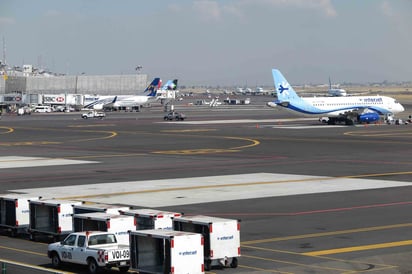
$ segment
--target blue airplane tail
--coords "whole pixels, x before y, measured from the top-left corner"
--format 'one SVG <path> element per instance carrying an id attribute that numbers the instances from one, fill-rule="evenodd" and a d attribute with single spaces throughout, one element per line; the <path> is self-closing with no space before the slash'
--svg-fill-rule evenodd
<path id="1" fill-rule="evenodd" d="M 163 85 L 162 90 L 176 90 L 177 88 L 178 79 L 173 79 L 175 80 L 168 80 L 164 86 Z"/>
<path id="2" fill-rule="evenodd" d="M 144 91 L 144 93 L 148 92 L 150 93 L 146 96 L 156 96 L 157 91 L 159 88 L 160 82 L 160 78 L 154 78 L 152 82 L 149 85 Z"/>
<path id="3" fill-rule="evenodd" d="M 285 101 L 288 102 L 295 100 L 300 98 L 294 90 L 293 88 L 288 82 L 279 70 L 275 69 L 272 69 L 272 72 L 274 81 L 274 85 L 276 90 L 278 101 L 283 102 Z"/>

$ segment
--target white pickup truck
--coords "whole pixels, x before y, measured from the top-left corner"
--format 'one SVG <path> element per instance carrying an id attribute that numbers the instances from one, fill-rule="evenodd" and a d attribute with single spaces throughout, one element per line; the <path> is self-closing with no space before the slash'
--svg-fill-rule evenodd
<path id="1" fill-rule="evenodd" d="M 84 119 L 93 118 L 98 118 L 102 119 L 107 115 L 103 112 L 93 111 L 88 111 L 90 112 L 82 113 L 81 117 Z"/>
<path id="2" fill-rule="evenodd" d="M 130 262 L 130 250 L 128 245 L 122 245 L 118 244 L 115 234 L 106 232 L 101 232 L 95 231 L 91 232 L 78 232 L 70 234 L 61 242 L 52 243 L 48 245 L 48 257 L 51 258 L 52 264 L 54 268 L 60 267 L 62 262 L 66 262 L 88 266 L 89 273 L 94 274 L 98 272 L 100 268 L 105 268 L 118 267 L 121 272 L 126 272 L 129 270 Z"/>

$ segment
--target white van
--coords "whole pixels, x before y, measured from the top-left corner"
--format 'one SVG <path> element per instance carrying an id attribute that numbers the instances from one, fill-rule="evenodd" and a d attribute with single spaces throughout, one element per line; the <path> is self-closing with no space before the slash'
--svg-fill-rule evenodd
<path id="1" fill-rule="evenodd" d="M 36 106 L 34 110 L 34 112 L 41 113 L 48 113 L 52 112 L 52 108 L 49 106 Z"/>

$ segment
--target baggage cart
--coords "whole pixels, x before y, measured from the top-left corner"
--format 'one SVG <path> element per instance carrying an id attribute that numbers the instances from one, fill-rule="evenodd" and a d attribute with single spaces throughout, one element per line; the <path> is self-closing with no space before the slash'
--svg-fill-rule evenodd
<path id="1" fill-rule="evenodd" d="M 240 257 L 240 220 L 229 219 L 214 217 L 199 215 L 195 216 L 191 216 L 176 218 L 173 221 L 174 230 L 198 233 L 202 234 L 205 242 L 204 247 L 204 260 L 205 270 L 209 270 L 214 266 L 219 266 L 236 268 L 238 264 L 238 257 Z"/>
<path id="2" fill-rule="evenodd" d="M 79 205 L 83 202 L 77 201 L 49 199 L 51 200 L 29 200 L 30 218 L 29 232 L 31 240 L 35 240 L 37 235 L 40 234 L 53 237 L 56 242 L 73 232 L 72 226 L 73 226 L 72 222 L 73 208 L 74 205 Z"/>
<path id="3" fill-rule="evenodd" d="M 91 212 L 93 213 L 73 214 L 73 229 L 75 232 L 92 231 L 98 231 L 109 232 L 115 234 L 119 244 L 129 244 L 129 236 L 128 231 L 135 230 L 134 216 L 130 216 L 115 214 L 109 214 L 101 212 Z"/>
<path id="4" fill-rule="evenodd" d="M 124 211 L 119 212 L 122 214 L 130 216 L 134 216 L 135 220 L 136 226 L 135 230 L 158 229 L 168 229 L 173 230 L 173 218 L 182 217 L 183 215 L 182 213 L 165 211 L 160 210 L 143 208 L 144 209 L 136 209 Z"/>
<path id="5" fill-rule="evenodd" d="M 124 206 L 120 206 L 107 204 L 95 203 L 92 204 L 88 203 L 84 203 L 80 205 L 75 205 L 73 206 L 74 210 L 73 209 L 73 214 L 79 214 L 97 212 L 101 212 L 111 214 L 120 214 L 119 211 L 126 211 L 130 209 L 130 207 Z"/>
<path id="6" fill-rule="evenodd" d="M 130 231 L 130 269 L 142 273 L 154 273 L 158 274 L 181 273 L 186 273 L 195 274 L 204 273 L 203 256 L 203 235 L 196 233 L 157 229 L 158 230 L 148 230 Z"/>
<path id="7" fill-rule="evenodd" d="M 1 196 L 0 197 L 0 227 L 1 227 L 9 231 L 11 236 L 14 237 L 21 233 L 27 233 L 29 226 L 30 213 L 29 208 L 29 200 L 38 200 L 42 197 L 30 197 L 18 194 L 6 194 Z"/>

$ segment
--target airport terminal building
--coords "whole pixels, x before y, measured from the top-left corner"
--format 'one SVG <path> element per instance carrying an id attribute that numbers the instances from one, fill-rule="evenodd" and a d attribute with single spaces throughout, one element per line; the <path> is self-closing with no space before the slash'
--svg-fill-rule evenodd
<path id="1" fill-rule="evenodd" d="M 126 95 L 135 94 L 140 91 L 143 91 L 147 84 L 147 74 L 119 75 L 97 75 L 53 76 L 40 76 L 3 74 L 0 78 L 0 102 L 7 104 L 41 104 L 46 103 L 82 105 L 84 100 L 84 96 Z M 66 98 L 74 98 L 75 102 L 67 102 Z M 44 98 L 48 98 L 45 103 Z"/>

